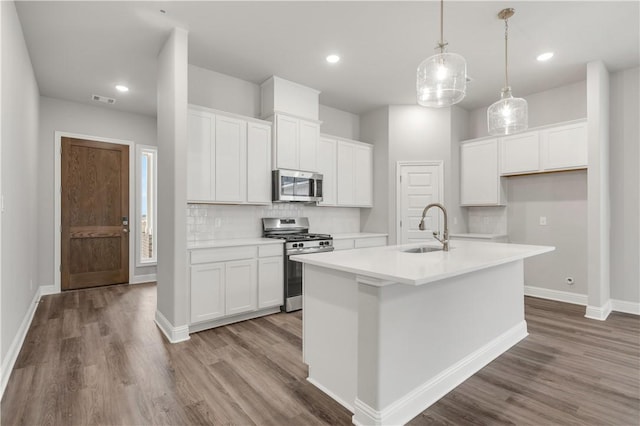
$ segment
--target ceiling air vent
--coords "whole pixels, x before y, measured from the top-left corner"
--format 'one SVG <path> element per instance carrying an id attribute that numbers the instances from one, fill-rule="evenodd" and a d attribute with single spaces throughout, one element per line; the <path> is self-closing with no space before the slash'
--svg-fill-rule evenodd
<path id="1" fill-rule="evenodd" d="M 93 94 L 92 96 L 92 100 L 108 104 L 113 104 L 117 101 L 115 99 Z"/>

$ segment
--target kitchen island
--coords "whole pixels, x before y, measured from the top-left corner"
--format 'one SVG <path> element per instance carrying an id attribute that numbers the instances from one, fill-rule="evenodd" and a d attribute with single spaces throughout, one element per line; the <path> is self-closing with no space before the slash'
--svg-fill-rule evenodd
<path id="1" fill-rule="evenodd" d="M 353 422 L 360 425 L 393 425 L 407 422 L 526 336 L 527 328 L 524 316 L 523 259 L 551 251 L 554 247 L 462 241 L 452 241 L 451 250 L 414 253 L 405 250 L 423 246 L 442 247 L 439 243 L 379 247 L 296 256 L 292 259 L 303 263 L 303 357 L 309 368 L 308 380 L 354 413 Z"/>

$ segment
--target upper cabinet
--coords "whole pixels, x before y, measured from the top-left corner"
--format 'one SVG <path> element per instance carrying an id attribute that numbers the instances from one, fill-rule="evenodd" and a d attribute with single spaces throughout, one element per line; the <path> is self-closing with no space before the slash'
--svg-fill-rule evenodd
<path id="1" fill-rule="evenodd" d="M 246 204 L 268 204 L 271 200 L 270 188 L 271 172 L 271 127 L 270 123 L 190 105 L 188 115 L 187 182 L 187 198 L 189 202 Z"/>
<path id="2" fill-rule="evenodd" d="M 498 172 L 498 138 L 487 139 L 463 143 L 460 150 L 461 177 L 461 205 L 470 206 L 489 206 L 504 205 L 505 198 L 505 189 Z"/>
<path id="3" fill-rule="evenodd" d="M 317 171 L 317 153 L 320 130 L 320 122 L 300 118 L 284 114 L 275 114 L 273 158 L 273 169 L 289 169 L 309 171 Z"/>
<path id="4" fill-rule="evenodd" d="M 317 204 L 323 206 L 366 207 L 372 207 L 373 161 L 373 145 L 328 135 L 322 135 L 320 139 L 317 159 L 318 163 L 318 172 L 323 174 L 323 201 Z"/>
<path id="5" fill-rule="evenodd" d="M 336 162 L 337 206 L 368 207 L 372 207 L 373 157 L 373 149 L 371 145 L 353 141 L 343 140 L 338 140 L 336 152 L 337 160 Z"/>
<path id="6" fill-rule="evenodd" d="M 586 168 L 588 164 L 587 125 L 585 121 L 579 121 L 566 124 L 551 126 L 511 136 L 500 138 L 501 152 L 500 175 L 513 175 Z"/>

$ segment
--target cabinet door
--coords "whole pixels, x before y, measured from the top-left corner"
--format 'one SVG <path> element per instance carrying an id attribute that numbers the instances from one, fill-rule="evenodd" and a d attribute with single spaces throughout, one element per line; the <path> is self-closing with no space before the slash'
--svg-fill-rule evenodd
<path id="1" fill-rule="evenodd" d="M 225 315 L 225 263 L 213 263 L 191 266 L 190 270 L 190 319 L 192 323 L 215 319 Z"/>
<path id="2" fill-rule="evenodd" d="M 276 118 L 275 159 L 276 163 L 274 168 L 293 169 L 299 169 L 298 152 L 298 125 L 299 123 L 297 119 L 277 114 Z"/>
<path id="3" fill-rule="evenodd" d="M 267 204 L 271 202 L 271 127 L 265 124 L 248 122 L 247 131 L 247 200 L 249 203 L 262 204 Z"/>
<path id="4" fill-rule="evenodd" d="M 306 171 L 317 171 L 317 152 L 319 137 L 319 124 L 303 120 L 299 120 L 299 149 L 298 153 L 299 157 L 299 169 Z"/>
<path id="5" fill-rule="evenodd" d="M 255 310 L 257 305 L 257 276 L 256 272 L 257 266 L 257 262 L 254 258 L 250 260 L 245 260 L 226 262 L 225 265 L 226 285 L 225 287 L 226 315 L 231 315 Z"/>
<path id="6" fill-rule="evenodd" d="M 204 112 L 191 110 L 188 112 L 187 159 L 187 200 L 211 201 L 214 198 L 212 182 L 213 178 L 213 146 L 215 135 L 215 115 Z"/>
<path id="7" fill-rule="evenodd" d="M 319 173 L 323 174 L 323 201 L 318 204 L 322 206 L 332 206 L 336 205 L 336 152 L 337 140 L 328 138 L 320 138 L 318 148 L 317 165 L 317 169 Z"/>
<path id="8" fill-rule="evenodd" d="M 240 202 L 246 200 L 246 122 L 242 120 L 218 115 L 216 116 L 215 137 L 215 200 L 225 202 Z"/>
<path id="9" fill-rule="evenodd" d="M 547 170 L 587 167 L 588 163 L 587 123 L 579 123 L 542 130 L 542 167 Z"/>
<path id="10" fill-rule="evenodd" d="M 498 173 L 498 139 L 490 139 L 481 141 L 465 143 L 461 146 L 461 205 L 502 205 L 503 193 L 502 183 Z"/>
<path id="11" fill-rule="evenodd" d="M 337 204 L 351 206 L 355 204 L 354 189 L 354 164 L 355 154 L 353 144 L 338 140 L 337 147 Z"/>
<path id="12" fill-rule="evenodd" d="M 281 256 L 263 258 L 259 259 L 258 274 L 258 307 L 260 309 L 269 307 L 280 306 L 283 304 L 284 294 L 284 283 L 283 257 Z"/>
<path id="13" fill-rule="evenodd" d="M 354 197 L 355 205 L 363 207 L 368 207 L 372 206 L 372 182 L 373 178 L 372 173 L 372 156 L 373 152 L 372 148 L 360 145 L 354 145 Z"/>
<path id="14" fill-rule="evenodd" d="M 520 134 L 509 136 L 502 138 L 500 142 L 501 150 L 501 166 L 500 171 L 502 175 L 537 172 L 540 168 L 539 141 L 539 132 L 533 132 Z"/>

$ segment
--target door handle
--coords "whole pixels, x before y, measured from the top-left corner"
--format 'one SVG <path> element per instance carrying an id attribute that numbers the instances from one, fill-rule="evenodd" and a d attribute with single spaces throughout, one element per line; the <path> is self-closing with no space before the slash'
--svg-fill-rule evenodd
<path id="1" fill-rule="evenodd" d="M 123 229 L 122 230 L 123 233 L 128 233 L 128 229 L 125 228 Z"/>

